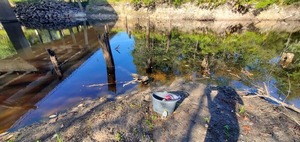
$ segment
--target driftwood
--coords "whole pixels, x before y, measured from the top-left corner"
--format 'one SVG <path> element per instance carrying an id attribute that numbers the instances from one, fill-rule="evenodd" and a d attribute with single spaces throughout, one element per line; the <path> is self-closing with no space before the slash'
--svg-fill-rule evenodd
<path id="1" fill-rule="evenodd" d="M 133 80 L 128 82 L 124 84 L 123 83 L 123 87 L 128 86 L 126 85 L 137 83 L 135 82 L 140 82 L 144 84 L 147 84 L 149 80 L 149 77 L 147 76 L 143 76 L 136 74 L 132 73 L 134 74 L 131 74 L 133 78 Z"/>
<path id="2" fill-rule="evenodd" d="M 85 86 L 90 88 L 91 87 L 100 87 L 108 85 L 111 85 L 108 83 L 101 83 L 99 84 L 93 84 Z"/>
<path id="3" fill-rule="evenodd" d="M 251 78 L 252 75 L 253 77 L 253 74 L 246 70 L 242 68 L 241 71 L 241 72 L 249 78 Z"/>
<path id="4" fill-rule="evenodd" d="M 131 74 L 134 80 L 137 80 L 137 82 L 145 82 L 149 80 L 148 76 L 141 76 L 137 74 Z"/>
<path id="5" fill-rule="evenodd" d="M 128 82 L 127 81 L 124 85 L 123 83 L 123 87 L 127 86 L 128 85 L 136 83 L 137 80 L 133 80 Z"/>
<path id="6" fill-rule="evenodd" d="M 144 84 L 148 83 L 149 79 L 149 77 L 147 76 L 143 76 L 136 74 L 131 74 L 133 78 L 133 80 L 126 82 L 117 82 L 123 84 L 123 87 L 128 86 L 126 85 L 137 83 L 135 82 L 140 82 Z M 98 84 L 94 84 L 88 85 L 85 87 L 100 87 L 108 85 L 110 85 L 113 83 L 102 83 Z"/>
<path id="7" fill-rule="evenodd" d="M 262 97 L 262 98 L 271 100 L 286 108 L 288 108 L 296 112 L 300 113 L 300 109 L 297 108 L 293 105 L 288 104 L 283 101 L 283 102 L 278 100 L 278 99 L 275 98 L 270 95 L 268 88 L 265 82 L 264 83 L 264 88 L 258 88 L 259 92 L 260 93 L 256 93 L 256 95 L 246 96 L 243 97 Z"/>
<path id="8" fill-rule="evenodd" d="M 239 79 L 243 79 L 238 75 L 233 73 L 228 73 L 231 75 Z"/>

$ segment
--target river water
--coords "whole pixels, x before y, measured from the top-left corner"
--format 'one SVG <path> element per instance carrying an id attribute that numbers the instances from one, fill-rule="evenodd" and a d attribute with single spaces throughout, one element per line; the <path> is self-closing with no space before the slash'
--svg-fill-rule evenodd
<path id="1" fill-rule="evenodd" d="M 299 69 L 300 62 L 299 58 L 300 48 L 299 40 L 300 36 L 299 31 L 293 22 L 285 24 L 284 23 L 241 21 L 220 22 L 176 21 L 169 20 L 163 21 L 136 18 L 132 19 L 123 18 L 111 25 L 110 36 L 110 43 L 112 55 L 115 64 L 114 71 L 110 72 L 106 64 L 106 59 L 103 55 L 103 50 L 97 39 L 98 35 L 102 33 L 100 25 L 91 25 L 85 30 L 81 26 L 62 30 L 62 34 L 54 30 L 37 30 L 39 34 L 34 30 L 25 28 L 25 34 L 32 46 L 26 54 L 33 54 L 35 58 L 24 58 L 24 53 L 16 52 L 2 29 L 0 50 L 2 67 L 0 74 L 1 89 L 0 106 L 1 112 L 0 116 L 1 122 L 0 131 L 12 131 L 39 121 L 48 121 L 48 116 L 63 112 L 76 105 L 81 101 L 87 99 L 96 99 L 105 95 L 115 96 L 124 94 L 128 91 L 153 85 L 170 83 L 177 77 L 182 77 L 189 81 L 194 81 L 223 86 L 227 85 L 251 95 L 257 93 L 266 86 L 270 94 L 276 98 L 300 108 L 299 79 L 300 74 Z M 63 62 L 62 66 L 65 77 L 60 81 L 56 75 L 45 49 L 50 48 L 57 52 L 57 57 L 59 61 Z M 132 80 L 132 73 L 149 76 L 152 81 L 148 86 L 142 86 L 138 84 L 132 84 L 122 87 L 127 82 Z M 291 62 L 280 62 L 280 57 L 285 53 L 290 53 L 294 55 Z M 13 61 L 23 62 L 18 67 L 11 65 Z M 89 39 L 87 44 L 85 40 L 86 35 Z M 83 34 L 86 30 L 87 35 Z"/>

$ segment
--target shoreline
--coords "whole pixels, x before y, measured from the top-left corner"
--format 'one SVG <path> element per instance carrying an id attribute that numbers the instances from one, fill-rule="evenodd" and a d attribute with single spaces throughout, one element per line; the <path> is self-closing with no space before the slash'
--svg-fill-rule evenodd
<path id="1" fill-rule="evenodd" d="M 37 123 L 10 133 L 0 136 L 0 140 L 27 141 L 34 141 L 38 140 L 45 141 L 55 141 L 58 135 L 65 141 L 136 141 L 140 140 L 147 141 L 202 140 L 208 138 L 211 140 L 232 140 L 238 138 L 239 141 L 248 141 L 252 140 L 263 141 L 277 140 L 282 141 L 292 141 L 300 138 L 300 127 L 295 121 L 300 121 L 300 114 L 266 102 L 265 99 L 242 97 L 246 95 L 237 91 L 238 97 L 242 99 L 243 104 L 236 104 L 232 101 L 232 97 L 228 98 L 226 94 L 231 94 L 236 92 L 229 87 L 223 86 L 210 86 L 178 78 L 172 84 L 163 86 L 150 87 L 145 90 L 141 90 L 135 89 L 117 97 L 108 96 L 93 100 L 84 100 L 75 107 L 70 109 L 65 113 L 59 114 L 45 122 Z M 183 94 L 186 92 L 189 94 L 178 107 L 173 114 L 164 119 L 160 118 L 158 114 L 152 110 L 151 93 L 158 91 L 171 91 L 178 94 Z M 223 134 L 224 126 L 228 126 L 231 134 L 222 136 L 216 135 L 213 131 Z M 212 123 L 217 125 L 211 128 Z M 213 102 L 209 101 L 211 96 Z"/>
<path id="2" fill-rule="evenodd" d="M 246 20 L 263 21 L 267 20 L 286 21 L 300 21 L 300 8 L 294 5 L 286 6 L 279 6 L 275 4 L 261 10 L 258 10 L 250 6 L 247 11 L 242 13 L 238 12 L 232 4 L 228 3 L 219 6 L 215 8 L 209 9 L 203 8 L 192 3 L 186 3 L 178 7 L 170 6 L 163 4 L 156 5 L 155 8 L 151 9 L 145 7 L 141 7 L 137 11 L 134 6 L 133 6 L 128 3 L 119 3 L 117 4 L 112 4 L 100 5 L 88 6 L 88 11 L 103 9 L 110 11 L 114 11 L 118 14 L 119 18 L 126 17 L 130 18 L 133 17 L 147 17 L 153 19 L 174 19 L 179 20 L 177 19 L 185 20 L 183 19 L 196 20 L 204 20 L 202 21 L 212 20 L 216 21 L 223 20 Z"/>

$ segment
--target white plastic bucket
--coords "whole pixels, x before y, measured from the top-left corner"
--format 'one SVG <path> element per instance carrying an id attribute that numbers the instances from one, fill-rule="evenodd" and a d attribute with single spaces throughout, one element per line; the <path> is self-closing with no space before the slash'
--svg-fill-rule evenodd
<path id="1" fill-rule="evenodd" d="M 154 92 L 152 95 L 152 99 L 153 109 L 154 111 L 160 114 L 164 114 L 162 113 L 167 112 L 167 115 L 169 115 L 173 113 L 176 106 L 176 103 L 182 98 L 174 94 L 166 92 Z M 166 100 L 165 98 L 171 96 L 173 97 L 169 100 Z"/>

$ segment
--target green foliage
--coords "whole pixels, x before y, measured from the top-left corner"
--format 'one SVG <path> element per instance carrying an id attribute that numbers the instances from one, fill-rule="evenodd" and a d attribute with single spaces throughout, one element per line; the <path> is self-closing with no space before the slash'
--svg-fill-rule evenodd
<path id="1" fill-rule="evenodd" d="M 245 106 L 243 105 L 239 107 L 239 114 L 244 114 L 245 112 Z"/>
<path id="2" fill-rule="evenodd" d="M 148 127 L 150 131 L 151 130 L 154 128 L 154 124 L 152 122 L 151 118 L 147 118 L 145 121 L 145 123 Z"/>
<path id="3" fill-rule="evenodd" d="M 263 8 L 265 8 L 270 5 L 278 2 L 278 0 L 262 0 L 258 1 L 258 3 L 254 6 L 258 9 Z"/>
<path id="4" fill-rule="evenodd" d="M 155 120 L 154 121 L 158 118 L 156 115 L 151 115 L 151 120 Z"/>
<path id="5" fill-rule="evenodd" d="M 39 43 L 39 39 L 34 30 L 30 29 L 26 29 L 28 30 L 24 30 L 24 34 L 26 38 L 30 43 L 31 45 L 35 45 L 35 44 Z"/>
<path id="6" fill-rule="evenodd" d="M 294 3 L 299 3 L 299 0 L 283 0 L 283 4 L 290 5 Z"/>
<path id="7" fill-rule="evenodd" d="M 134 4 L 141 4 L 146 6 L 150 6 L 150 5 L 155 3 L 155 0 L 131 0 L 130 2 Z"/>
<path id="8" fill-rule="evenodd" d="M 63 142 L 63 141 L 59 133 L 54 134 L 56 135 L 57 141 L 58 142 Z"/>
<path id="9" fill-rule="evenodd" d="M 255 8 L 259 9 L 268 7 L 268 6 L 273 4 L 282 5 L 289 5 L 297 3 L 299 3 L 299 0 L 238 0 L 237 2 L 243 5 L 254 5 L 255 7 Z M 208 4 L 212 7 L 216 7 L 226 3 L 226 0 L 171 0 L 170 3 L 171 4 L 175 6 L 179 6 L 185 3 L 189 2 L 193 2 L 199 4 L 199 5 L 204 4 Z M 131 0 L 129 1 L 133 4 L 139 4 L 147 6 L 151 5 L 155 3 L 157 3 L 155 4 L 167 2 L 169 1 L 159 0 Z M 92 3 L 103 1 L 111 3 L 126 2 L 128 1 L 126 0 L 91 0 Z M 17 1 L 30 1 L 30 0 L 14 0 Z M 32 0 L 31 1 L 35 1 L 36 0 Z"/>
<path id="10" fill-rule="evenodd" d="M 40 0 L 9 0 L 10 3 L 32 3 L 42 1 Z"/>
<path id="11" fill-rule="evenodd" d="M 178 6 L 179 6 L 186 2 L 192 2 L 188 0 L 173 0 L 171 1 L 173 5 Z"/>
<path id="12" fill-rule="evenodd" d="M 300 42 L 297 42 L 293 43 L 288 47 L 287 52 L 292 52 L 293 53 L 300 54 Z"/>
<path id="13" fill-rule="evenodd" d="M 300 42 L 298 42 L 300 34 L 294 32 L 291 37 L 291 41 L 287 51 L 295 54 L 293 64 L 287 69 L 283 69 L 270 62 L 279 56 L 286 46 L 287 39 L 289 38 L 289 33 L 272 31 L 263 33 L 252 31 L 243 31 L 238 33 L 223 35 L 222 36 L 210 31 L 203 33 L 184 33 L 177 29 L 172 29 L 169 36 L 168 32 L 151 32 L 149 41 L 150 41 L 151 48 L 146 48 L 145 38 L 147 37 L 145 31 L 137 30 L 132 31 L 136 42 L 135 47 L 132 53 L 134 57 L 134 62 L 137 68 L 139 74 L 146 74 L 145 68 L 148 59 L 151 59 L 153 63 L 153 76 L 160 81 L 169 80 L 175 76 L 181 75 L 189 75 L 193 73 L 200 74 L 202 70 L 201 63 L 205 57 L 209 56 L 209 69 L 214 75 L 214 79 L 219 77 L 231 79 L 233 77 L 225 70 L 230 70 L 234 73 L 240 75 L 241 71 L 241 68 L 249 68 L 249 71 L 254 74 L 251 80 L 254 81 L 268 81 L 270 75 L 276 79 L 279 89 L 286 93 L 288 89 L 287 74 L 289 74 L 292 85 L 292 91 L 289 97 L 293 97 L 297 96 L 297 91 L 300 85 L 299 76 L 300 78 Z M 242 82 L 250 87 L 253 82 L 250 83 L 248 79 L 247 79 Z M 167 52 L 167 43 L 170 37 L 170 45 Z M 244 111 L 240 108 L 241 113 Z M 198 42 L 198 47 L 196 46 Z"/>
<path id="14" fill-rule="evenodd" d="M 117 132 L 115 135 L 116 140 L 118 141 L 122 141 L 124 138 L 123 139 L 123 134 L 121 132 Z"/>
<path id="15" fill-rule="evenodd" d="M 200 4 L 208 3 L 209 4 L 213 7 L 217 7 L 218 6 L 226 3 L 226 0 L 197 0 L 197 3 Z"/>
<path id="16" fill-rule="evenodd" d="M 206 124 L 207 123 L 208 124 L 210 120 L 210 118 L 208 117 L 204 117 L 206 118 L 203 118 Z"/>
<path id="17" fill-rule="evenodd" d="M 13 55 L 16 54 L 16 51 L 13 46 L 10 40 L 5 31 L 6 30 L 0 30 L 0 59 L 2 59 Z"/>

